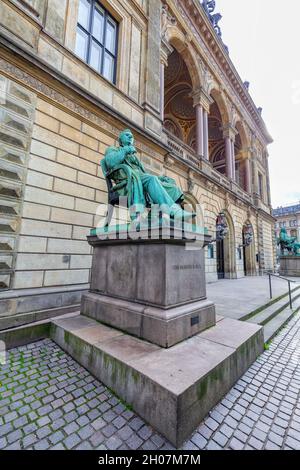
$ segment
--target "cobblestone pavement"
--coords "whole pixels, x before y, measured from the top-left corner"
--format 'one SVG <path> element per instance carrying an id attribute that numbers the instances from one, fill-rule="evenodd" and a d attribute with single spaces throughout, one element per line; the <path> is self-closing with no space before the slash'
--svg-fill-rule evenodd
<path id="1" fill-rule="evenodd" d="M 120 449 L 169 450 L 174 448 L 170 444 L 123 404 L 105 387 L 51 341 L 45 340 L 9 351 L 7 364 L 0 367 L 0 449 Z M 186 450 L 216 449 L 300 449 L 300 366 L 299 362 L 300 350 L 300 315 L 296 315 L 276 338 L 268 350 L 260 357 L 227 395 L 211 412 L 188 442 L 182 447 Z"/>

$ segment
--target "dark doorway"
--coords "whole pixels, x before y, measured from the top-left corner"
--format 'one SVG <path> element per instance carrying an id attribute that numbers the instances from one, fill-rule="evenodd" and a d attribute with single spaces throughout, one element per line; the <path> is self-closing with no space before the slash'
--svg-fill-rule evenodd
<path id="1" fill-rule="evenodd" d="M 216 246 L 217 244 L 217 267 L 218 279 L 225 279 L 225 271 L 224 252 L 224 240 L 218 240 Z"/>
<path id="2" fill-rule="evenodd" d="M 245 242 L 245 237 L 243 232 L 243 258 L 244 270 L 244 274 L 246 277 L 248 273 L 247 266 L 247 255 L 246 250 L 247 248 Z"/>

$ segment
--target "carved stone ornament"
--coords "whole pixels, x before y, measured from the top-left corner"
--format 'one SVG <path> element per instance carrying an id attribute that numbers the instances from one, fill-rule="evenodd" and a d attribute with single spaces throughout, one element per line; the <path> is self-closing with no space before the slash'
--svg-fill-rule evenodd
<path id="1" fill-rule="evenodd" d="M 161 38 L 164 39 L 165 39 L 168 28 L 172 27 L 177 25 L 177 21 L 175 17 L 171 15 L 169 11 L 169 7 L 167 5 L 163 5 L 162 9 L 161 20 Z"/>

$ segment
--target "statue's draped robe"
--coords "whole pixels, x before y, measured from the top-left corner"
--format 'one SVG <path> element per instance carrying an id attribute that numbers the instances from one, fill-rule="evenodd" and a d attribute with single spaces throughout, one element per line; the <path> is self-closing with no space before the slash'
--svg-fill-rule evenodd
<path id="1" fill-rule="evenodd" d="M 180 203 L 184 200 L 184 195 L 173 179 L 165 176 L 158 177 L 150 174 L 147 174 L 142 164 L 138 159 L 135 154 L 127 155 L 120 164 L 120 152 L 117 148 L 111 147 L 107 149 L 105 156 L 105 163 L 109 172 L 121 165 L 125 165 L 130 168 L 131 178 L 123 188 L 118 191 L 119 195 L 128 197 L 128 206 L 140 205 L 144 206 L 152 204 L 166 205 L 170 207 L 174 207 L 174 203 Z M 116 184 L 126 181 L 127 177 L 126 172 L 121 169 L 114 173 L 114 180 Z"/>

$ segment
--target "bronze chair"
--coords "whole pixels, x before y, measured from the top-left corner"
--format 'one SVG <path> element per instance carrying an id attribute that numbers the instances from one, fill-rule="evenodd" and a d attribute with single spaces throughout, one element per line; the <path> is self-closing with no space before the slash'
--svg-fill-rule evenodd
<path id="1" fill-rule="evenodd" d="M 110 171 L 108 169 L 104 158 L 100 163 L 106 181 L 108 192 L 108 209 L 105 220 L 104 226 L 107 227 L 111 222 L 113 215 L 114 207 L 120 205 L 118 206 L 128 207 L 128 205 L 124 206 L 122 203 L 122 198 L 120 198 L 119 190 L 124 189 L 131 180 L 132 174 L 131 169 L 127 165 L 121 164 L 117 166 L 117 167 Z M 117 184 L 114 184 L 114 174 L 121 170 L 124 172 L 124 180 L 123 180 Z"/>

